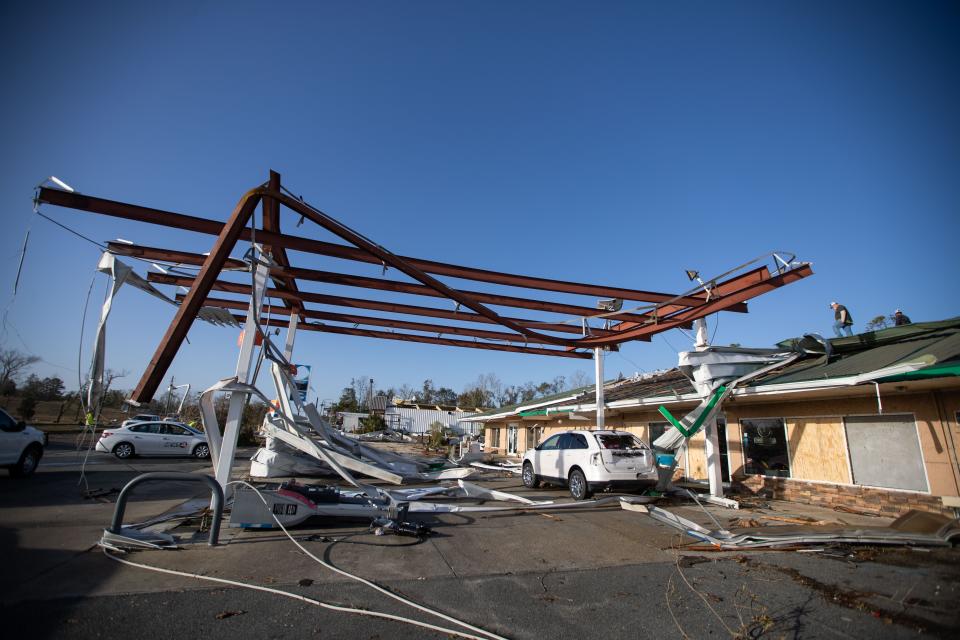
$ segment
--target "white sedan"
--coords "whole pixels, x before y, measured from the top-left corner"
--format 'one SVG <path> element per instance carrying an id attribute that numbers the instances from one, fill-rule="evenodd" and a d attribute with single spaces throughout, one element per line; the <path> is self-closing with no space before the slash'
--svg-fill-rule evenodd
<path id="1" fill-rule="evenodd" d="M 209 458 L 210 454 L 209 446 L 205 435 L 183 424 L 167 421 L 151 421 L 131 424 L 117 428 L 107 428 L 102 434 L 96 445 L 98 451 L 114 454 L 117 458 L 124 459 L 137 455 L 150 456 L 192 456 L 199 459 Z"/>
<path id="2" fill-rule="evenodd" d="M 656 483 L 657 477 L 653 453 L 647 445 L 630 433 L 619 431 L 597 431 L 575 430 L 552 435 L 534 449 L 526 452 L 522 465 L 522 481 L 527 488 L 536 488 L 543 482 L 567 485 L 573 498 L 577 500 L 588 498 L 596 491 L 637 489 L 652 486 Z"/>

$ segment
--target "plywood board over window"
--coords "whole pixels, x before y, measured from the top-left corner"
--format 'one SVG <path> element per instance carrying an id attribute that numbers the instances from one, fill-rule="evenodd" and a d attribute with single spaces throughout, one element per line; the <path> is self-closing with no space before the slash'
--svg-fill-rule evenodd
<path id="1" fill-rule="evenodd" d="M 792 478 L 832 482 L 848 484 L 852 482 L 849 471 L 846 440 L 842 418 L 831 418 L 787 419 L 788 444 L 790 453 Z"/>
<path id="2" fill-rule="evenodd" d="M 916 424 L 913 415 L 890 415 L 846 417 L 845 421 L 854 484 L 927 492 L 928 487 Z"/>

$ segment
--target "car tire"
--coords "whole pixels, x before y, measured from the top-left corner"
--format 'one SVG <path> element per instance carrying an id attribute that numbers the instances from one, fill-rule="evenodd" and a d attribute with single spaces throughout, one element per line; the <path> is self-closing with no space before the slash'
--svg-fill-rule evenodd
<path id="1" fill-rule="evenodd" d="M 540 479 L 534 472 L 533 466 L 530 462 L 526 462 L 523 466 L 522 471 L 522 481 L 524 486 L 528 488 L 538 488 L 541 483 Z"/>
<path id="2" fill-rule="evenodd" d="M 122 460 L 132 458 L 135 454 L 135 450 L 132 444 L 125 442 L 121 442 L 114 446 L 112 452 L 117 458 Z"/>
<path id="3" fill-rule="evenodd" d="M 198 444 L 193 451 L 193 455 L 195 458 L 204 460 L 210 458 L 210 452 L 208 444 Z"/>
<path id="4" fill-rule="evenodd" d="M 568 486 L 570 493 L 574 500 L 578 501 L 590 498 L 592 494 L 584 474 L 580 469 L 575 468 L 571 472 L 568 481 Z"/>
<path id="5" fill-rule="evenodd" d="M 17 477 L 27 477 L 33 474 L 37 467 L 42 456 L 42 449 L 35 445 L 31 445 L 25 450 L 16 464 L 10 468 L 11 475 Z"/>

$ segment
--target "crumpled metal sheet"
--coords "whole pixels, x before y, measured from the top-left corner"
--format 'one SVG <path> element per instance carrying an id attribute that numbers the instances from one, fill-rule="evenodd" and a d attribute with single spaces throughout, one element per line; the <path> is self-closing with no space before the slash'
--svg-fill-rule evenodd
<path id="1" fill-rule="evenodd" d="M 926 512 L 910 511 L 897 519 L 887 527 L 855 527 L 806 525 L 761 527 L 726 530 L 711 530 L 670 511 L 656 507 L 646 507 L 646 511 L 651 517 L 692 537 L 721 549 L 742 549 L 841 543 L 889 545 L 950 546 L 954 540 L 960 541 L 960 520 Z M 637 511 L 641 509 L 623 507 L 628 510 Z"/>

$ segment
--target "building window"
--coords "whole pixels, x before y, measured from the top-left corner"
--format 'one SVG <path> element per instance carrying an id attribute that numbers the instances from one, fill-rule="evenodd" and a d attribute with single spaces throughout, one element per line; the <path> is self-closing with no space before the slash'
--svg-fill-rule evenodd
<path id="1" fill-rule="evenodd" d="M 490 446 L 493 448 L 499 448 L 500 444 L 500 429 L 498 428 L 491 429 L 491 433 L 490 440 L 491 438 Z"/>
<path id="2" fill-rule="evenodd" d="M 885 414 L 881 415 L 848 417 L 844 419 L 854 484 L 860 485 L 928 492 L 928 486 L 916 423 L 912 415 Z"/>
<path id="3" fill-rule="evenodd" d="M 763 419 L 741 420 L 744 457 L 744 473 L 748 475 L 761 475 L 777 477 L 790 477 L 789 460 L 785 425 L 783 419 Z"/>
<path id="4" fill-rule="evenodd" d="M 526 450 L 531 450 L 536 447 L 539 433 L 540 427 L 527 426 L 526 431 Z"/>

